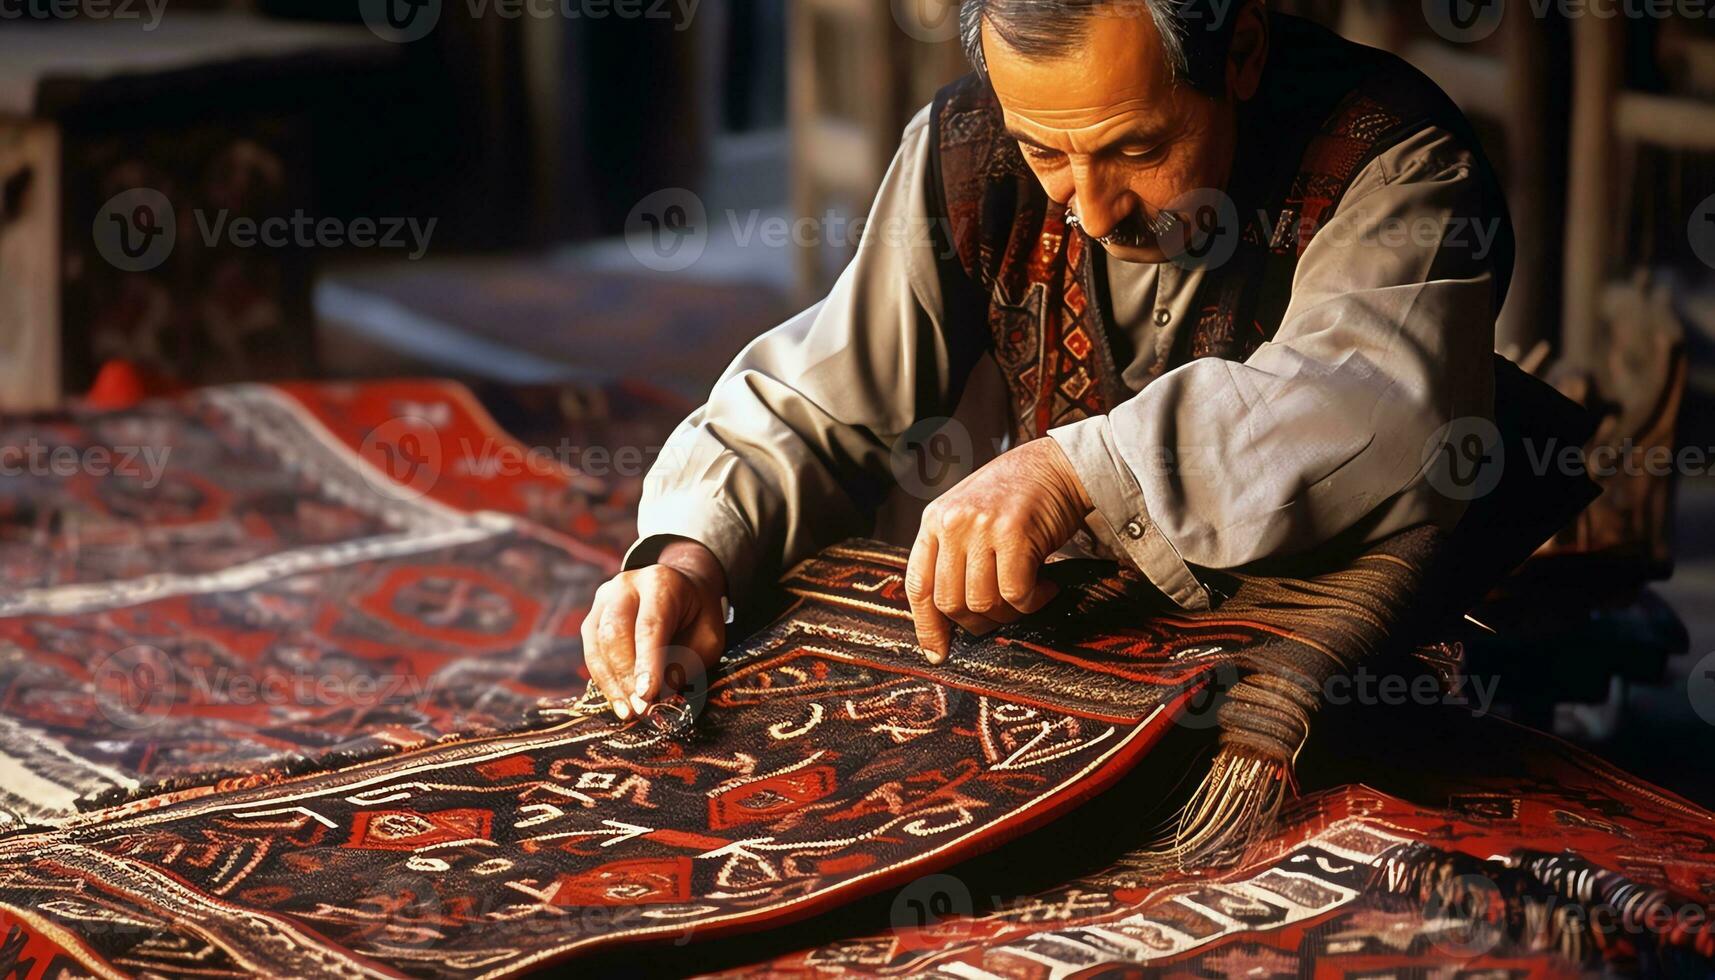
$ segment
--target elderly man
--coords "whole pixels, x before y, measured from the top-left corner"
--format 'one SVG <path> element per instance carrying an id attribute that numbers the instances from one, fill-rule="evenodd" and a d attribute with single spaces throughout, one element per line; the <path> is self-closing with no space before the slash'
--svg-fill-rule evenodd
<path id="1" fill-rule="evenodd" d="M 1042 565 L 1076 542 L 1131 564 L 1180 606 L 1205 609 L 1213 599 L 1205 572 L 1315 548 L 1338 536 L 1368 541 L 1425 521 L 1451 528 L 1465 504 L 1426 476 L 1448 426 L 1491 417 L 1493 324 L 1511 267 L 1510 228 L 1490 170 L 1461 115 L 1429 81 L 1397 60 L 1246 0 L 963 0 L 960 28 L 976 73 L 948 87 L 912 121 L 871 211 L 870 228 L 930 228 L 931 235 L 870 235 L 824 301 L 750 343 L 670 441 L 650 476 L 626 570 L 600 589 L 582 632 L 591 676 L 623 719 L 662 696 L 664 648 L 688 647 L 711 666 L 723 650 L 725 599 L 826 544 L 870 529 L 895 444 L 918 421 L 951 415 L 977 358 L 989 352 L 1007 381 L 1014 445 L 929 504 L 911 552 L 906 581 L 919 641 L 932 663 L 946 658 L 954 625 L 979 633 L 1037 611 L 1052 595 Z"/>

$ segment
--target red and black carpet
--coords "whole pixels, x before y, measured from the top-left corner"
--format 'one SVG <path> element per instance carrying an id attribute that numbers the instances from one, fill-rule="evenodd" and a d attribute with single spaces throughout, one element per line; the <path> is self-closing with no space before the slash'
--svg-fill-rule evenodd
<path id="1" fill-rule="evenodd" d="M 1319 656 L 1340 664 L 1377 651 L 1412 594 L 1418 539 L 1397 538 L 1311 581 L 1239 576 L 1217 612 L 1179 614 L 1111 568 L 1070 563 L 1055 569 L 1069 587 L 1043 615 L 981 640 L 963 638 L 946 668 L 928 668 L 912 644 L 899 549 L 859 541 L 831 549 L 785 577 L 792 604 L 776 622 L 735 646 L 716 677 L 690 679 L 690 728 L 587 713 L 576 633 L 588 595 L 629 537 L 636 478 L 551 465 L 507 466 L 471 447 L 517 447 L 463 390 L 447 385 L 223 388 L 126 412 L 17 420 L 4 425 L 6 444 L 173 448 L 164 468 L 118 479 L 37 474 L 0 481 L 1 802 L 11 822 L 0 842 L 0 975 L 505 975 L 551 964 L 632 973 L 678 949 L 671 969 L 960 976 L 1084 976 L 1153 969 L 1187 976 L 1564 975 L 1600 968 L 1709 970 L 1715 817 L 1534 734 L 1464 716 L 1435 722 L 1436 745 L 1348 732 L 1321 788 L 1290 793 L 1280 817 L 1237 865 L 1182 868 L 1153 848 L 1162 803 L 1197 781 L 1219 721 L 1201 690 L 1259 659 Z M 587 428 L 584 445 L 625 446 L 653 422 Z M 1485 746 L 1477 766 L 1455 741 Z"/>
<path id="2" fill-rule="evenodd" d="M 562 446 L 527 447 L 500 429 L 466 389 L 451 383 L 404 382 L 345 386 L 248 386 L 213 389 L 124 411 L 0 421 L 0 446 L 15 447 L 0 488 L 0 652 L 0 828 L 53 819 L 98 798 L 225 776 L 248 778 L 520 723 L 539 697 L 580 691 L 578 628 L 591 591 L 613 570 L 628 539 L 641 479 L 636 464 L 594 476 L 561 466 Z M 557 414 L 567 449 L 631 447 L 639 456 L 662 439 L 676 409 L 633 394 L 596 390 Z"/>

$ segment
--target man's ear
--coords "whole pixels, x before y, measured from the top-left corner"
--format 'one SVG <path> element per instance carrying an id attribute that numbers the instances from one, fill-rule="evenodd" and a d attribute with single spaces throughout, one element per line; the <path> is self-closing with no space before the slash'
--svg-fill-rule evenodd
<path id="1" fill-rule="evenodd" d="M 1235 18 L 1226 67 L 1227 90 L 1234 99 L 1241 102 L 1248 101 L 1256 94 L 1267 58 L 1269 39 L 1268 16 L 1264 0 L 1235 0 L 1236 9 L 1230 14 Z"/>

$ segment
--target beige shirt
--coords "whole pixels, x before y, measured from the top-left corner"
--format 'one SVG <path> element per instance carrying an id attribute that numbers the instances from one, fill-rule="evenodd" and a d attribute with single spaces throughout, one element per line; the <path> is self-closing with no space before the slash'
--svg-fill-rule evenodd
<path id="1" fill-rule="evenodd" d="M 1225 568 L 1314 546 L 1361 523 L 1369 540 L 1426 520 L 1451 527 L 1464 508 L 1426 483 L 1427 449 L 1453 418 L 1492 416 L 1493 305 L 1490 251 L 1500 219 L 1484 216 L 1475 160 L 1443 130 L 1428 129 L 1385 151 L 1363 169 L 1301 258 L 1278 334 L 1243 362 L 1202 358 L 1165 373 L 1110 413 L 1052 429 L 1096 506 L 1086 522 L 1092 533 L 1185 608 L 1206 608 L 1211 596 L 1189 566 Z M 752 341 L 729 366 L 704 405 L 677 427 L 648 476 L 628 569 L 652 562 L 669 535 L 700 540 L 723 562 L 736 603 L 757 575 L 771 575 L 837 539 L 871 532 L 877 490 L 893 480 L 889 457 L 918 419 L 953 415 L 956 389 L 946 332 L 988 326 L 944 323 L 934 253 L 927 234 L 928 110 L 913 119 L 876 199 L 858 252 L 823 301 Z M 1202 277 L 1199 271 L 1106 259 L 1114 322 L 1132 356 L 1121 376 L 1135 392 L 1187 322 Z M 1003 421 L 1008 408 L 998 396 L 977 409 Z"/>

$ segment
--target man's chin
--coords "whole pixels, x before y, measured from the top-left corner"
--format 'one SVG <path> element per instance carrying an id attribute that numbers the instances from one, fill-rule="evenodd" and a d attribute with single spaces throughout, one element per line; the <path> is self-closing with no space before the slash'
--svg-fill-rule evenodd
<path id="1" fill-rule="evenodd" d="M 1137 245 L 1115 244 L 1098 242 L 1111 258 L 1128 263 L 1153 264 L 1168 261 L 1169 257 L 1159 245 L 1154 243 Z"/>

